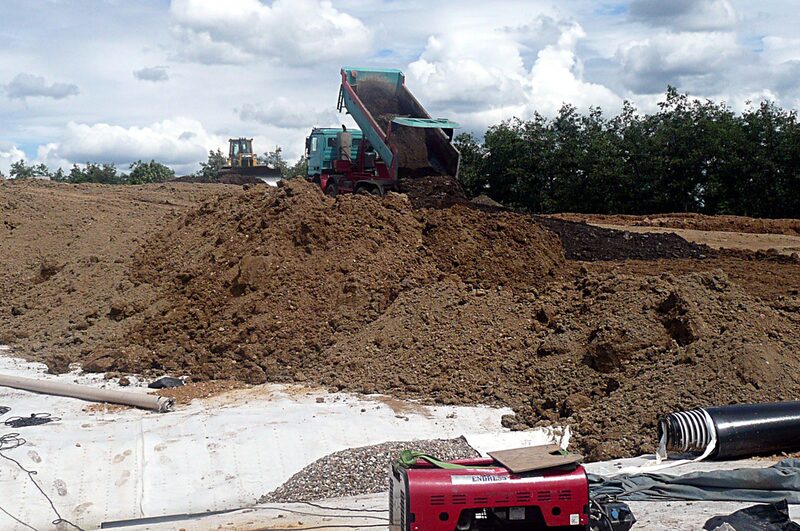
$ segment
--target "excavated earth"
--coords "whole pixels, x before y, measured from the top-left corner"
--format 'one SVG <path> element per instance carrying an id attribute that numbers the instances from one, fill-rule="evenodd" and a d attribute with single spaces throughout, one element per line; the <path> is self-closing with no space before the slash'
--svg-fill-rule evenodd
<path id="1" fill-rule="evenodd" d="M 533 217 L 455 200 L 444 192 L 439 202 L 395 194 L 382 198 L 349 195 L 332 201 L 303 180 L 292 180 L 281 188 L 186 185 L 139 187 L 88 187 L 35 183 L 0 183 L 3 222 L 0 342 L 12 343 L 24 355 L 46 359 L 56 372 L 75 360 L 89 370 L 152 375 L 173 374 L 199 381 L 218 379 L 257 383 L 266 381 L 322 383 L 333 389 L 386 394 L 433 403 L 508 405 L 517 413 L 503 422 L 516 430 L 543 424 L 572 425 L 578 447 L 593 460 L 653 451 L 657 416 L 675 410 L 720 404 L 797 398 L 800 385 L 800 267 L 795 260 L 762 254 L 708 252 L 668 235 L 650 235 L 624 247 L 625 233 L 595 235 L 594 228 L 579 222 L 549 230 Z M 431 190 L 453 186 L 432 180 Z"/>

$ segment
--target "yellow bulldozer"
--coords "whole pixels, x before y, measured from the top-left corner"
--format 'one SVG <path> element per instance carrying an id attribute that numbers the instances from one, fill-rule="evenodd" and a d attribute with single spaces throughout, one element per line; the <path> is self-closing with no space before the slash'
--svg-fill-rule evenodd
<path id="1" fill-rule="evenodd" d="M 281 178 L 281 171 L 260 162 L 252 147 L 253 139 L 241 137 L 234 139 L 229 139 L 229 152 L 226 165 L 221 168 L 219 174 L 221 182 L 241 182 L 271 181 Z"/>

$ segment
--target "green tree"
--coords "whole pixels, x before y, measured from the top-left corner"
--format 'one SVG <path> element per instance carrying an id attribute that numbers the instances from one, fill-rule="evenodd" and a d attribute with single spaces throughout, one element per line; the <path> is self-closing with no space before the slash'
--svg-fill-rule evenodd
<path id="1" fill-rule="evenodd" d="M 51 174 L 51 180 L 55 181 L 56 182 L 66 182 L 68 178 L 68 176 L 66 175 L 61 167 L 59 167 L 56 171 Z"/>
<path id="2" fill-rule="evenodd" d="M 132 185 L 165 182 L 175 177 L 175 173 L 173 170 L 166 166 L 153 160 L 149 162 L 143 162 L 140 160 L 129 165 L 130 172 L 125 182 Z"/>
<path id="3" fill-rule="evenodd" d="M 283 159 L 282 150 L 278 145 L 274 151 L 266 152 L 260 159 L 261 162 L 272 168 L 280 170 L 282 176 L 287 177 L 291 177 L 290 172 L 290 168 L 287 162 Z"/>
<path id="4" fill-rule="evenodd" d="M 200 163 L 201 169 L 195 173 L 195 176 L 202 177 L 203 182 L 218 182 L 221 168 L 226 165 L 227 160 L 219 148 L 217 151 L 209 151 L 208 161 Z"/>
<path id="5" fill-rule="evenodd" d="M 308 165 L 308 160 L 306 155 L 302 155 L 295 164 L 291 166 L 287 166 L 287 170 L 281 174 L 286 178 L 301 177 L 306 177 L 307 173 Z"/>
<path id="6" fill-rule="evenodd" d="M 74 164 L 67 178 L 67 182 L 75 184 L 84 183 L 115 184 L 123 184 L 123 179 L 118 173 L 114 164 L 100 164 L 87 162 L 83 169 Z"/>
<path id="7" fill-rule="evenodd" d="M 800 217 L 800 128 L 797 112 L 783 109 L 771 102 L 762 102 L 737 115 L 724 103 L 693 99 L 669 86 L 657 113 L 642 115 L 627 101 L 618 116 L 606 118 L 598 107 L 583 114 L 566 104 L 551 120 L 536 114 L 529 121 L 514 119 L 489 127 L 481 144 L 473 135 L 461 134 L 454 142 L 462 154 L 459 176 L 468 194 L 485 192 L 498 201 L 536 212 L 573 211 L 604 213 L 704 212 L 774 217 Z"/>
<path id="8" fill-rule="evenodd" d="M 17 179 L 29 179 L 31 178 L 46 179 L 52 177 L 48 167 L 43 163 L 27 166 L 24 160 L 19 160 L 11 165 L 10 172 L 10 177 Z"/>
<path id="9" fill-rule="evenodd" d="M 10 174 L 11 178 L 18 179 L 28 179 L 34 177 L 34 170 L 33 166 L 27 166 L 24 160 L 20 160 L 13 163 L 10 168 Z"/>
<path id="10" fill-rule="evenodd" d="M 470 196 L 475 196 L 488 191 L 489 186 L 488 177 L 483 166 L 483 160 L 486 153 L 483 147 L 471 133 L 461 133 L 454 138 L 454 143 L 461 155 L 461 165 L 462 169 L 459 176 L 461 182 L 466 192 Z"/>

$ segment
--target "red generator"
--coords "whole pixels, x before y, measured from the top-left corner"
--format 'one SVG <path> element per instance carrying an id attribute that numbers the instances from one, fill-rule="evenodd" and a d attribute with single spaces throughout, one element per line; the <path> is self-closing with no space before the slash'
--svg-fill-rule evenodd
<path id="1" fill-rule="evenodd" d="M 589 530 L 589 490 L 585 470 L 579 465 L 565 469 L 548 469 L 516 474 L 489 458 L 452 461 L 467 468 L 443 469 L 421 460 L 409 468 L 394 463 L 392 468 L 390 482 L 390 531 L 488 531 Z"/>

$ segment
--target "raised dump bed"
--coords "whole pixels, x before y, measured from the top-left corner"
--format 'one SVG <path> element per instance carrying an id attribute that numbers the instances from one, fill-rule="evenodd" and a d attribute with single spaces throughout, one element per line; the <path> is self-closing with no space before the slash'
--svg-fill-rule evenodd
<path id="1" fill-rule="evenodd" d="M 364 135 L 385 163 L 392 178 L 427 175 L 449 175 L 457 178 L 460 154 L 452 144 L 453 130 L 459 125 L 446 119 L 433 119 L 405 85 L 405 75 L 398 69 L 365 69 L 344 67 L 341 72 L 342 78 L 338 109 L 345 108 L 358 124 Z"/>

